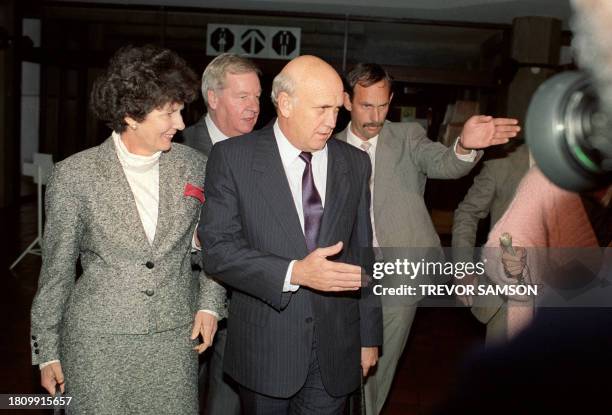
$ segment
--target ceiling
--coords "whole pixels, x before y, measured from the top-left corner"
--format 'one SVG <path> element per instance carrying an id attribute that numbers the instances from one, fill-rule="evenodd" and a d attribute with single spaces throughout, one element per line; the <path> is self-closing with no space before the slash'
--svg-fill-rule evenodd
<path id="1" fill-rule="evenodd" d="M 300 12 L 334 14 L 357 16 L 403 18 L 455 22 L 466 22 L 511 24 L 513 18 L 523 16 L 543 16 L 556 17 L 563 21 L 563 27 L 568 30 L 571 13 L 570 0 L 311 0 L 307 1 L 301 0 L 80 0 L 81 3 L 104 3 L 130 5 L 161 5 L 177 7 L 185 7 L 208 8 L 290 12 Z"/>

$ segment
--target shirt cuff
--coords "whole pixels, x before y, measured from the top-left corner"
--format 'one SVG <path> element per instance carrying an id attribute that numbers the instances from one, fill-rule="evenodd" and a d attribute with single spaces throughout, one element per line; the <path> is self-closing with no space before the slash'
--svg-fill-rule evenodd
<path id="1" fill-rule="evenodd" d="M 197 242 L 197 237 L 196 239 L 198 225 L 197 227 L 197 224 L 196 227 L 192 236 L 192 253 L 201 251 L 201 247 Z"/>
<path id="2" fill-rule="evenodd" d="M 472 149 L 469 154 L 459 154 L 457 151 L 457 146 L 459 142 L 460 138 L 461 137 L 457 137 L 453 148 L 456 156 L 459 160 L 467 162 L 474 162 L 477 156 L 477 152 L 476 151 Z"/>
<path id="3" fill-rule="evenodd" d="M 284 282 L 283 288 L 283 292 L 293 292 L 297 291 L 300 287 L 300 285 L 296 285 L 291 283 L 291 278 L 294 265 L 296 261 L 297 260 L 292 260 L 294 261 L 291 261 L 288 267 Z"/>
<path id="4" fill-rule="evenodd" d="M 43 363 L 39 364 L 39 369 L 41 370 L 45 367 L 53 363 L 59 363 L 60 361 L 56 359 Z"/>
<path id="5" fill-rule="evenodd" d="M 218 320 L 220 319 L 218 313 L 211 310 L 208 310 L 204 309 L 202 310 L 198 310 L 198 312 L 205 312 L 212 315 Z"/>

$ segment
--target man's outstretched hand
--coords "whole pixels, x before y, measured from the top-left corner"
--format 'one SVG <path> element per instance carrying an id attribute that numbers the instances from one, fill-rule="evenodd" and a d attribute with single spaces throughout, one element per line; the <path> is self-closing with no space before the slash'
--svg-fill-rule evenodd
<path id="1" fill-rule="evenodd" d="M 458 148 L 460 153 L 462 147 L 465 151 L 461 152 L 466 153 L 474 149 L 482 149 L 494 145 L 507 143 L 510 139 L 516 137 L 521 128 L 518 124 L 518 120 L 510 118 L 494 118 L 490 116 L 478 115 L 469 118 L 464 124 Z"/>

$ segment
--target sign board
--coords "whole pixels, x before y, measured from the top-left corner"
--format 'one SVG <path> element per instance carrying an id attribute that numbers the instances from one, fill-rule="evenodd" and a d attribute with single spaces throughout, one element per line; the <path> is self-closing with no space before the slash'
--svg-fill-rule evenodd
<path id="1" fill-rule="evenodd" d="M 208 24 L 207 31 L 206 53 L 210 56 L 215 56 L 227 52 L 253 58 L 274 59 L 290 60 L 300 55 L 301 28 L 262 26 L 232 25 L 222 24 Z"/>

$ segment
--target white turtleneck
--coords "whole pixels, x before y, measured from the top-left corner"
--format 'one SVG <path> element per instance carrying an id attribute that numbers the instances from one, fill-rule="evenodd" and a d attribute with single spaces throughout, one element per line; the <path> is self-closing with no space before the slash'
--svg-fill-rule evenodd
<path id="1" fill-rule="evenodd" d="M 152 246 L 154 238 L 158 219 L 159 193 L 159 159 L 162 151 L 157 152 L 150 156 L 135 155 L 129 152 L 125 146 L 118 133 L 113 132 L 112 136 L 115 144 L 116 152 L 133 194 L 138 212 L 148 241 Z"/>

